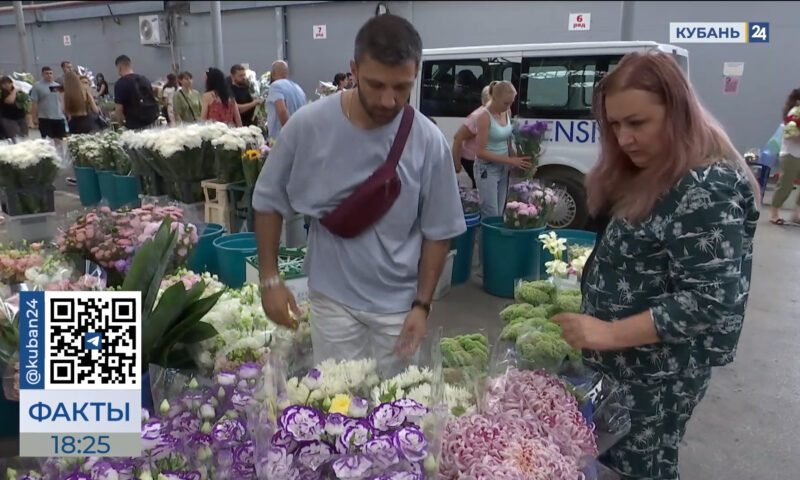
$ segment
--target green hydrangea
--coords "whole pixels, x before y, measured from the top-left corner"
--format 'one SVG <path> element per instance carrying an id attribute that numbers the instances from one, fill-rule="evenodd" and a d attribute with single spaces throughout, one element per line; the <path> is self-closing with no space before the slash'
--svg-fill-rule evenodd
<path id="1" fill-rule="evenodd" d="M 517 303 L 508 306 L 500 312 L 501 319 L 507 324 L 520 319 L 535 318 L 539 317 L 546 318 L 546 309 L 540 306 L 536 307 L 527 303 Z"/>
<path id="2" fill-rule="evenodd" d="M 528 303 L 534 306 L 539 306 L 544 304 L 551 303 L 555 300 L 556 294 L 556 287 L 548 281 L 542 279 L 541 281 L 525 282 L 520 283 L 515 289 L 515 299 L 520 302 Z"/>
<path id="3" fill-rule="evenodd" d="M 488 365 L 489 353 L 489 348 L 488 339 L 485 335 L 479 334 L 472 334 L 449 338 L 443 338 L 440 343 L 443 359 L 443 367 L 448 368 L 477 366 L 482 367 Z"/>
<path id="4" fill-rule="evenodd" d="M 553 333 L 560 336 L 561 334 L 561 327 L 543 318 L 531 318 L 508 325 L 501 331 L 500 338 L 503 340 L 517 341 L 518 337 L 532 331 L 545 332 Z"/>
<path id="5" fill-rule="evenodd" d="M 531 331 L 519 337 L 516 342 L 516 352 L 524 367 L 528 369 L 544 369 L 550 371 L 558 370 L 566 359 L 573 360 L 580 357 L 580 352 L 575 350 L 570 347 L 560 334 L 552 331 Z"/>
<path id="6" fill-rule="evenodd" d="M 582 292 L 578 289 L 564 289 L 566 290 L 562 290 L 558 291 L 557 298 L 566 297 L 582 297 Z"/>
<path id="7" fill-rule="evenodd" d="M 581 313 L 581 306 L 582 298 L 579 296 L 560 296 L 555 303 L 547 307 L 547 318 L 551 318 L 560 313 Z"/>

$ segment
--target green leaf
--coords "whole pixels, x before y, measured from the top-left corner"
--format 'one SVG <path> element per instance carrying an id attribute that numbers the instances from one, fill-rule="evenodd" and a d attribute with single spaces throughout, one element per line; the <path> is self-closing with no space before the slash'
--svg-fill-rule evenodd
<path id="1" fill-rule="evenodd" d="M 123 291 L 142 291 L 142 322 L 146 323 L 153 309 L 158 292 L 167 267 L 169 258 L 174 247 L 177 237 L 177 232 L 170 232 L 171 219 L 166 218 L 152 240 L 148 239 L 137 251 L 122 286 Z"/>
<path id="2" fill-rule="evenodd" d="M 184 348 L 176 348 L 171 350 L 163 361 L 156 362 L 160 367 L 185 370 L 196 370 L 197 366 L 193 359 L 192 355 Z"/>
<path id="3" fill-rule="evenodd" d="M 178 282 L 167 289 L 162 295 L 157 306 L 152 312 L 146 322 L 143 322 L 142 340 L 143 348 L 143 361 L 145 365 L 160 356 L 158 350 L 164 336 L 176 319 L 179 318 L 187 307 L 188 297 L 184 286 L 182 282 Z"/>
<path id="4" fill-rule="evenodd" d="M 178 338 L 178 342 L 188 344 L 205 341 L 218 335 L 218 331 L 210 324 L 205 322 L 200 321 L 180 337 Z"/>
<path id="5" fill-rule="evenodd" d="M 216 294 L 193 302 L 188 304 L 188 308 L 181 312 L 180 317 L 173 321 L 166 333 L 161 339 L 157 348 L 159 350 L 158 357 L 165 360 L 170 351 L 176 343 L 194 327 L 213 307 L 223 292 L 217 292 Z M 201 281 L 195 288 L 203 283 Z M 201 293 L 204 286 L 202 284 Z M 191 295 L 192 291 L 188 293 Z"/>

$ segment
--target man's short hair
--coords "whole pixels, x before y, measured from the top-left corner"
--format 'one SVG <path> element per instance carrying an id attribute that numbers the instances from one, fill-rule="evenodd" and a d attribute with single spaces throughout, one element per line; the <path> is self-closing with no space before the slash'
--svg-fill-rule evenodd
<path id="1" fill-rule="evenodd" d="M 191 73 L 187 71 L 183 71 L 178 74 L 177 78 L 179 81 L 184 79 L 186 78 L 193 79 L 193 77 Z"/>
<path id="2" fill-rule="evenodd" d="M 399 16 L 386 14 L 373 17 L 363 25 L 356 36 L 354 58 L 356 62 L 362 61 L 364 57 L 368 56 L 382 64 L 390 66 L 398 66 L 412 59 L 416 65 L 420 64 L 422 53 L 422 41 L 420 35 L 410 22 Z"/>
<path id="3" fill-rule="evenodd" d="M 232 66 L 230 70 L 231 75 L 232 75 L 239 71 L 244 71 L 246 70 L 244 66 L 240 64 L 236 64 Z"/>
<path id="4" fill-rule="evenodd" d="M 60 63 L 61 68 L 63 69 L 65 65 L 70 64 L 71 64 L 71 62 L 67 60 L 65 60 Z"/>
<path id="5" fill-rule="evenodd" d="M 130 66 L 131 64 L 131 58 L 126 55 L 121 55 L 116 58 L 115 62 L 115 66 Z"/>
<path id="6" fill-rule="evenodd" d="M 44 73 L 48 71 L 51 71 L 52 73 L 52 68 L 48 66 L 43 66 L 41 70 L 42 73 Z"/>

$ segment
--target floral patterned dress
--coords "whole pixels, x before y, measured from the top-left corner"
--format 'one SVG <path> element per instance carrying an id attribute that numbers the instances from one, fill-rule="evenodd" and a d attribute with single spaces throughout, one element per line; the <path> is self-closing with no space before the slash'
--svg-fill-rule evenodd
<path id="1" fill-rule="evenodd" d="M 742 326 L 750 285 L 754 234 L 759 213 L 755 195 L 746 175 L 725 162 L 692 170 L 661 198 L 647 219 L 636 224 L 617 218 L 611 220 L 587 273 L 582 312 L 606 321 L 614 321 L 650 310 L 661 342 L 621 351 L 584 351 L 584 362 L 619 381 L 625 394 L 623 402 L 631 413 L 632 426 L 629 435 L 612 448 L 602 460 L 626 479 L 678 479 L 678 448 L 693 410 L 705 394 L 710 378 L 711 367 L 725 365 L 733 361 Z"/>

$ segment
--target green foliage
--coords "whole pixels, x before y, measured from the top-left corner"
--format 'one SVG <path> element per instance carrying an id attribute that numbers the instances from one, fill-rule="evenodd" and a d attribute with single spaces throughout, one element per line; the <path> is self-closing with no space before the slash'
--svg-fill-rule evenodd
<path id="1" fill-rule="evenodd" d="M 582 298 L 579 296 L 559 296 L 556 301 L 556 302 L 546 307 L 547 318 L 551 318 L 560 313 L 581 313 L 581 308 Z"/>
<path id="2" fill-rule="evenodd" d="M 534 307 L 533 305 L 526 303 L 517 303 L 508 306 L 500 312 L 501 319 L 507 324 L 519 319 L 523 319 L 540 317 L 545 318 L 546 316 L 546 309 L 543 307 Z"/>
<path id="3" fill-rule="evenodd" d="M 170 231 L 171 220 L 165 219 L 154 238 L 146 241 L 137 251 L 122 287 L 126 291 L 140 291 L 142 296 L 142 352 L 143 366 L 153 363 L 166 368 L 195 368 L 192 358 L 185 349 L 185 345 L 202 341 L 215 337 L 218 333 L 211 325 L 200 320 L 214 307 L 223 291 L 207 297 L 202 297 L 206 287 L 204 282 L 199 282 L 187 291 L 181 281 L 166 289 L 156 304 L 157 295 L 176 241 L 177 231 Z"/>
<path id="4" fill-rule="evenodd" d="M 515 289 L 515 298 L 518 302 L 522 302 L 530 304 L 534 307 L 554 302 L 556 298 L 556 287 L 548 281 L 542 279 L 541 281 L 525 282 L 521 282 Z"/>
<path id="5" fill-rule="evenodd" d="M 575 361 L 580 359 L 581 352 L 570 347 L 562 337 L 560 332 L 548 331 L 531 331 L 519 337 L 516 342 L 516 352 L 526 369 L 544 369 L 550 371 L 557 371 L 566 359 Z"/>

